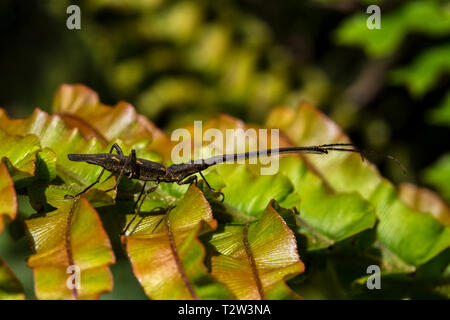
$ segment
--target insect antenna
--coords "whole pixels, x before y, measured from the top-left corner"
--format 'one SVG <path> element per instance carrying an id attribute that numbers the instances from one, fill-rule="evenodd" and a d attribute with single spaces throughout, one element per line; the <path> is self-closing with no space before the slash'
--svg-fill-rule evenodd
<path id="1" fill-rule="evenodd" d="M 404 175 L 407 172 L 405 168 L 399 160 L 392 156 L 388 154 L 382 152 L 371 150 L 365 150 L 357 148 L 355 144 L 349 143 L 337 143 L 335 144 L 328 144 L 320 145 L 319 147 L 325 149 L 323 150 L 332 151 L 330 150 L 337 151 L 341 151 L 359 153 L 361 156 L 363 162 L 366 157 L 367 159 L 367 155 L 371 155 L 383 157 L 391 160 L 395 162 L 401 169 Z M 345 148 L 342 147 L 353 147 L 353 149 Z"/>

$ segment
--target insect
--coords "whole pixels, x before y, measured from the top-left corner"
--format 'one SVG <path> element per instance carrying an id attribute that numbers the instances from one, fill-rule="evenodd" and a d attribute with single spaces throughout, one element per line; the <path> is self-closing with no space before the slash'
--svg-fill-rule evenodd
<path id="1" fill-rule="evenodd" d="M 86 192 L 99 182 L 105 170 L 118 175 L 117 179 L 114 186 L 104 192 L 116 190 L 123 176 L 133 179 L 144 181 L 143 187 L 135 204 L 135 212 L 133 217 L 126 226 L 121 235 L 125 234 L 127 230 L 138 215 L 145 199 L 148 195 L 156 190 L 161 182 L 182 184 L 197 184 L 197 173 L 201 176 L 206 185 L 211 191 L 215 191 L 209 184 L 201 172 L 214 165 L 233 161 L 244 160 L 256 157 L 280 154 L 298 153 L 319 154 L 326 154 L 330 151 L 350 152 L 359 153 L 364 161 L 364 154 L 373 154 L 380 155 L 395 161 L 402 169 L 405 173 L 405 170 L 399 161 L 392 156 L 372 151 L 362 150 L 357 149 L 354 144 L 346 143 L 337 143 L 335 144 L 326 144 L 313 146 L 278 148 L 280 149 L 270 149 L 250 152 L 220 155 L 205 159 L 190 161 L 180 164 L 173 164 L 167 167 L 160 163 L 136 157 L 136 153 L 134 148 L 127 157 L 118 144 L 114 144 L 111 148 L 109 153 L 90 154 L 68 154 L 69 160 L 85 162 L 103 167 L 102 171 L 94 182 L 76 195 L 66 195 L 65 199 L 72 199 L 78 197 Z M 148 181 L 155 181 L 155 185 L 145 190 Z M 118 154 L 112 154 L 115 149 Z M 220 193 L 224 201 L 224 194 Z"/>

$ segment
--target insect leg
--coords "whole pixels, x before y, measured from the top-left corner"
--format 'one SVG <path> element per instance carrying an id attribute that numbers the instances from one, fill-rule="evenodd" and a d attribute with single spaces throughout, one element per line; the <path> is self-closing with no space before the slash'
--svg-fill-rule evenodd
<path id="1" fill-rule="evenodd" d="M 177 184 L 181 185 L 186 184 L 190 184 L 195 183 L 197 186 L 197 177 L 196 175 L 192 175 L 183 180 L 177 181 Z M 199 172 L 206 184 L 209 189 L 210 190 L 214 192 L 214 190 L 208 183 L 202 174 Z M 224 200 L 224 195 L 221 191 L 220 193 L 222 196 L 222 203 Z"/>
<path id="2" fill-rule="evenodd" d="M 201 171 L 199 173 L 205 183 L 209 189 L 210 191 L 215 192 L 215 189 L 212 188 L 207 181 Z M 218 193 L 222 196 L 222 200 L 221 200 L 223 203 L 224 199 L 224 193 L 220 192 Z"/>
<path id="3" fill-rule="evenodd" d="M 178 186 L 179 185 L 195 183 L 197 186 L 197 177 L 196 175 L 192 175 L 186 178 L 187 179 L 177 181 Z"/>
<path id="4" fill-rule="evenodd" d="M 135 211 L 134 215 L 125 228 L 121 233 L 121 235 L 124 235 L 137 216 L 139 215 L 140 211 L 140 210 L 145 199 L 150 193 L 155 191 L 158 187 L 159 185 L 159 181 L 156 181 L 156 182 L 155 186 L 152 187 L 147 190 L 142 198 L 137 210 Z M 142 192 L 141 193 L 142 195 Z M 139 199 L 138 200 L 139 202 Z"/>
<path id="5" fill-rule="evenodd" d="M 114 143 L 109 153 L 112 153 L 113 149 L 115 149 L 119 155 L 124 155 L 123 151 L 122 150 L 118 144 L 116 143 Z"/>
<path id="6" fill-rule="evenodd" d="M 147 182 L 146 180 L 143 185 L 142 189 L 136 202 L 135 203 L 133 211 L 136 209 L 137 202 L 138 204 L 140 200 L 145 190 L 145 189 Z"/>
<path id="7" fill-rule="evenodd" d="M 84 190 L 73 196 L 68 194 L 66 194 L 64 198 L 67 199 L 73 199 L 85 193 L 96 184 L 99 183 L 100 180 L 102 176 L 105 171 L 104 167 L 101 172 L 95 181 L 90 185 L 84 189 Z M 119 155 L 123 155 L 122 149 L 120 147 L 117 143 L 114 143 L 109 152 L 111 155 L 114 149 L 115 150 L 116 150 Z"/>
<path id="8" fill-rule="evenodd" d="M 134 149 L 133 149 L 128 157 L 124 165 L 120 171 L 119 175 L 114 186 L 113 187 L 109 189 L 104 191 L 106 193 L 110 191 L 115 190 L 117 191 L 117 188 L 123 175 L 126 168 L 130 163 L 131 165 L 131 167 L 134 168 L 136 167 L 136 154 Z M 132 174 L 132 172 L 130 175 L 131 178 Z"/>

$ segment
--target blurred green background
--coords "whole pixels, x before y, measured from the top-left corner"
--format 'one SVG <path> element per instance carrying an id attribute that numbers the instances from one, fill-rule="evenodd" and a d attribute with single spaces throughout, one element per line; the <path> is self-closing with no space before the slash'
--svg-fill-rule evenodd
<path id="1" fill-rule="evenodd" d="M 27 117 L 36 106 L 50 112 L 53 95 L 61 83 L 83 83 L 98 92 L 102 103 L 113 104 L 125 99 L 167 132 L 198 119 L 206 119 L 221 112 L 230 114 L 248 122 L 263 124 L 271 107 L 285 105 L 295 108 L 303 98 L 312 102 L 337 122 L 360 147 L 389 153 L 399 158 L 409 171 L 405 177 L 393 163 L 376 161 L 383 175 L 395 182 L 408 181 L 429 187 L 439 192 L 446 200 L 450 201 L 450 80 L 450 2 L 434 0 L 384 1 L 343 0 L 279 1 L 237 0 L 225 1 L 188 0 L 180 1 L 156 0 L 91 0 L 87 1 L 45 0 L 14 1 L 2 0 L 0 4 L 0 29 L 2 44 L 0 55 L 0 104 L 13 117 Z M 10 235 L 5 231 L 0 237 L 0 254 L 13 269 L 25 286 L 27 296 L 32 297 L 31 271 L 25 266 L 24 257 L 31 255 L 25 240 L 22 236 L 21 246 L 9 247 Z M 140 298 L 144 297 L 125 259 L 113 267 L 116 289 L 106 298 Z M 369 30 L 366 25 L 368 4 L 378 4 L 381 9 L 381 30 Z M 81 9 L 81 30 L 68 30 L 66 7 L 76 3 Z M 32 211 L 25 202 L 20 202 L 21 218 L 27 217 Z"/>

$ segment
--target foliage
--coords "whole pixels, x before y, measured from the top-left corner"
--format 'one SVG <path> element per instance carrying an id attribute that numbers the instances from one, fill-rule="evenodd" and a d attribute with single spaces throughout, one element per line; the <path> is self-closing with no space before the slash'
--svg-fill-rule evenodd
<path id="1" fill-rule="evenodd" d="M 450 201 L 450 186 L 448 182 L 450 177 L 450 154 L 448 153 L 442 156 L 434 165 L 429 168 L 425 170 L 424 175 L 427 182 L 437 187 L 445 198 Z"/>
<path id="2" fill-rule="evenodd" d="M 450 45 L 430 49 L 423 53 L 413 61 L 411 65 L 397 70 L 393 72 L 392 77 L 394 82 L 405 84 L 409 89 L 413 95 L 422 95 L 427 92 L 435 86 L 441 75 L 450 71 L 450 63 L 448 58 L 450 55 Z"/>
<path id="3" fill-rule="evenodd" d="M 376 56 L 384 56 L 389 55 L 396 51 L 408 33 L 415 32 L 427 34 L 436 37 L 447 34 L 450 30 L 450 22 L 448 9 L 442 1 L 430 0 L 432 1 L 415 0 L 406 2 L 393 11 L 386 14 L 382 13 L 382 28 L 376 30 L 372 36 L 367 37 L 367 29 L 366 24 L 367 16 L 360 14 L 355 15 L 348 19 L 339 29 L 337 35 L 338 41 L 344 44 L 360 45 L 369 55 Z M 433 21 L 433 23 L 424 23 L 424 21 Z"/>
<path id="4" fill-rule="evenodd" d="M 17 280 L 12 272 L 6 264 L 0 259 L 0 300 L 20 300 L 25 298 L 23 293 L 23 289 L 19 281 Z"/>
<path id="5" fill-rule="evenodd" d="M 441 42 L 432 41 L 421 51 L 410 52 L 407 63 L 397 67 L 389 73 L 392 85 L 405 85 L 413 97 L 418 100 L 431 93 L 433 89 L 443 83 L 445 88 L 445 80 L 441 80 L 450 72 L 450 47 L 447 39 L 450 34 L 450 8 L 446 1 L 432 0 L 414 0 L 403 3 L 386 13 L 382 10 L 382 29 L 374 30 L 367 37 L 366 26 L 366 16 L 359 14 L 351 16 L 341 25 L 336 34 L 337 39 L 340 44 L 359 46 L 372 58 L 386 58 L 396 61 L 401 55 L 401 46 L 408 46 L 408 37 L 414 34 L 418 34 L 434 39 L 445 39 Z M 430 167 L 426 169 L 422 175 L 424 181 L 438 189 L 448 200 L 448 183 L 442 181 L 448 181 L 449 176 L 446 169 L 445 162 L 448 157 L 444 155 Z M 449 126 L 449 91 L 447 87 L 444 91 L 440 104 L 431 110 L 427 110 L 428 122 L 434 125 Z"/>
<path id="6" fill-rule="evenodd" d="M 99 13 L 110 10 L 117 12 L 126 28 L 116 29 L 117 35 L 111 34 L 111 27 L 115 28 L 116 24 L 96 24 L 97 30 L 103 40 L 99 42 L 88 35 L 82 34 L 82 43 L 91 48 L 95 60 L 106 77 L 110 86 L 121 96 L 136 95 L 136 105 L 138 110 L 154 119 L 168 117 L 173 126 L 180 123 L 179 117 L 174 117 L 175 112 L 184 112 L 189 109 L 194 114 L 189 116 L 206 117 L 215 114 L 218 110 L 226 108 L 238 114 L 254 117 L 258 114 L 254 110 L 266 110 L 273 105 L 283 101 L 292 87 L 290 83 L 292 78 L 300 80 L 298 75 L 290 70 L 291 60 L 289 53 L 276 44 L 267 25 L 250 14 L 244 13 L 237 9 L 235 5 L 228 3 L 224 11 L 222 2 L 184 1 L 170 2 L 146 1 L 134 4 L 97 0 L 86 4 L 84 13 L 93 19 Z M 129 38 L 127 30 L 133 30 L 133 36 Z M 127 15 L 134 15 L 135 19 L 127 19 Z M 215 20 L 208 19 L 211 15 L 215 16 Z"/>
<path id="7" fill-rule="evenodd" d="M 68 0 L 32 0 L 28 6 L 12 0 L 2 3 L 3 36 L 9 40 L 9 50 L 5 52 L 9 77 L 4 79 L 1 88 L 2 103 L 14 116 L 25 116 L 37 105 L 50 112 L 50 96 L 61 83 L 85 83 L 97 89 L 108 103 L 123 99 L 132 102 L 140 113 L 149 117 L 161 128 L 169 132 L 193 120 L 206 119 L 222 111 L 248 122 L 263 123 L 270 108 L 279 104 L 296 108 L 302 97 L 325 110 L 359 145 L 389 153 L 395 152 L 408 169 L 408 180 L 414 183 L 429 183 L 420 172 L 443 153 L 448 146 L 437 147 L 429 143 L 448 133 L 434 124 L 445 120 L 427 122 L 424 116 L 433 108 L 444 104 L 448 85 L 447 61 L 449 26 L 449 6 L 444 0 L 385 1 L 349 0 L 323 0 L 266 2 L 262 1 L 146 0 L 139 1 L 77 0 L 82 12 L 82 30 L 68 31 L 66 25 Z M 381 30 L 368 30 L 366 7 L 375 3 L 381 7 Z M 397 183 L 404 178 L 387 163 L 380 168 L 384 175 Z M 33 52 L 33 59 L 23 58 L 24 52 Z M 46 35 L 45 39 L 35 36 L 33 32 Z M 22 94 L 23 86 L 27 87 L 27 95 Z M 19 21 L 28 21 L 31 28 Z M 417 148 L 425 151 L 417 154 Z"/>
<path id="8" fill-rule="evenodd" d="M 370 163 L 353 154 L 331 153 L 327 155 L 287 156 L 280 159 L 280 170 L 274 175 L 259 175 L 260 164 L 222 164 L 207 170 L 205 176 L 211 185 L 225 194 L 225 201 L 221 203 L 219 193 L 208 190 L 204 183 L 188 186 L 164 183 L 144 201 L 141 214 L 119 240 L 119 234 L 132 216 L 141 183 L 124 177 L 117 192 L 107 190 L 114 185 L 115 177 L 103 177 L 100 183 L 80 198 L 66 199 L 65 194 L 75 194 L 93 182 L 101 171 L 98 166 L 68 161 L 67 153 L 107 153 L 114 142 L 118 142 L 127 155 L 133 147 L 139 156 L 168 164 L 172 144 L 169 138 L 146 118 L 136 113 L 131 105 L 121 102 L 112 107 L 100 103 L 97 94 L 83 85 L 63 85 L 56 94 L 53 105 L 54 115 L 36 109 L 29 118 L 10 119 L 4 111 L 0 114 L 0 153 L 3 159 L 0 165 L 0 221 L 17 219 L 11 226 L 21 226 L 17 238 L 27 236 L 32 252 L 26 265 L 33 270 L 36 297 L 40 299 L 93 299 L 111 290 L 115 280 L 110 271 L 114 264 L 129 258 L 134 273 L 148 298 L 156 299 L 290 299 L 322 297 L 349 298 L 371 295 L 362 289 L 367 266 L 371 264 L 380 265 L 387 280 L 396 289 L 385 294 L 394 298 L 415 298 L 414 292 L 401 289 L 412 285 L 419 287 L 425 297 L 449 297 L 445 287 L 448 275 L 450 235 L 448 206 L 431 191 L 413 186 L 403 186 L 398 190 Z M 282 132 L 282 146 L 345 142 L 349 141 L 340 128 L 312 105 L 303 104 L 296 110 L 283 107 L 273 109 L 266 122 L 267 128 L 279 128 Z M 22 287 L 2 261 L 0 269 L 0 297 L 23 298 Z M 204 122 L 204 129 L 255 128 L 227 115 L 221 115 Z M 21 224 L 17 217 L 17 194 L 23 195 L 36 212 Z M 81 273 L 81 288 L 67 287 L 67 268 L 76 265 Z M 203 153 L 209 148 L 205 143 Z"/>

